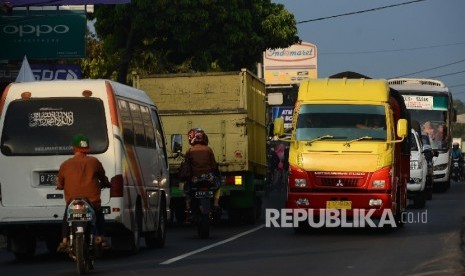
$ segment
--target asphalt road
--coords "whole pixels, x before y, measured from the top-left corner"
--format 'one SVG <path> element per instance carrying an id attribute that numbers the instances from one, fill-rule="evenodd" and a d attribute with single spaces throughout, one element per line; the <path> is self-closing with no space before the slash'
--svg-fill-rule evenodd
<path id="1" fill-rule="evenodd" d="M 252 225 L 233 226 L 226 223 L 214 227 L 211 231 L 211 237 L 206 240 L 199 239 L 194 228 L 176 225 L 170 227 L 165 248 L 150 250 L 143 247 L 137 255 L 128 255 L 121 252 L 109 251 L 96 262 L 96 268 L 90 275 L 212 275 L 217 272 L 221 275 L 416 275 L 465 275 L 463 263 L 464 221 L 465 207 L 463 203 L 465 196 L 465 183 L 452 183 L 451 189 L 445 193 L 435 194 L 424 209 L 409 209 L 405 227 L 393 230 L 357 228 L 318 229 L 302 234 L 296 234 L 292 229 L 286 228 L 265 227 L 263 222 Z M 6 249 L 0 249 L 0 275 L 76 275 L 76 265 L 66 256 L 49 254 L 40 243 L 35 260 L 28 262 L 18 262 Z M 275 191 L 270 194 L 265 203 L 265 208 L 278 208 L 283 206 L 284 198 L 284 191 Z"/>

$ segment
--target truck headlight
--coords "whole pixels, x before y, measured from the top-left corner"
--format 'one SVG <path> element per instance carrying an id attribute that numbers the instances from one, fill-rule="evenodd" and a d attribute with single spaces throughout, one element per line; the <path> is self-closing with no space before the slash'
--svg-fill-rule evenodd
<path id="1" fill-rule="evenodd" d="M 372 183 L 372 188 L 379 189 L 385 188 L 385 180 L 374 180 Z"/>
<path id="2" fill-rule="evenodd" d="M 420 163 L 416 160 L 414 161 L 410 161 L 410 170 L 413 170 L 420 169 L 419 164 Z"/>
<path id="3" fill-rule="evenodd" d="M 307 184 L 306 179 L 295 179 L 294 183 L 296 187 L 298 187 L 303 188 L 307 186 Z"/>

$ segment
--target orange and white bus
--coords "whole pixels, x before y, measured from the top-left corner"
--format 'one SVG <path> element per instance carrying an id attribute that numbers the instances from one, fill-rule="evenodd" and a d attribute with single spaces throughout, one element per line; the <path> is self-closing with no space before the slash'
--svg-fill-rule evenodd
<path id="1" fill-rule="evenodd" d="M 138 251 L 140 238 L 145 237 L 146 247 L 163 247 L 165 240 L 167 219 L 170 215 L 169 204 L 170 199 L 168 161 L 164 132 L 156 105 L 143 91 L 108 80 L 72 80 L 68 81 L 41 81 L 10 84 L 5 90 L 0 101 L 0 233 L 8 238 L 8 249 L 14 253 L 19 260 L 34 257 L 37 239 L 44 240 L 49 250 L 54 252 L 61 238 L 61 223 L 65 207 L 63 192 L 56 189 L 56 176 L 61 163 L 73 155 L 72 138 L 77 132 L 89 136 L 91 154 L 100 160 L 112 184 L 112 188 L 102 190 L 102 202 L 106 223 L 106 234 L 111 237 L 111 247 Z"/>

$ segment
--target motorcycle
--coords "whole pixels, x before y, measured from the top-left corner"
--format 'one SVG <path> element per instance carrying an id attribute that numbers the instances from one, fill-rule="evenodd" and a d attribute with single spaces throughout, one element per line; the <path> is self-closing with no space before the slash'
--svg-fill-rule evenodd
<path id="1" fill-rule="evenodd" d="M 214 196 L 215 192 L 219 187 L 213 174 L 205 174 L 199 177 L 193 177 L 192 182 L 190 185 L 189 193 L 191 205 L 192 215 L 192 221 L 197 227 L 198 236 L 203 239 L 209 238 L 210 232 L 210 225 L 219 218 L 217 216 L 212 209 L 212 203 Z"/>
<path id="2" fill-rule="evenodd" d="M 452 177 L 453 181 L 457 182 L 458 181 L 462 179 L 462 175 L 461 164 L 460 160 L 458 158 L 454 158 L 452 161 Z"/>
<path id="3" fill-rule="evenodd" d="M 69 244 L 69 256 L 76 262 L 78 273 L 81 275 L 86 273 L 94 268 L 95 257 L 100 253 L 96 252 L 101 248 L 96 247 L 94 241 L 94 232 L 96 220 L 96 215 L 94 210 L 86 198 L 74 198 L 68 206 L 66 218 L 70 228 L 70 235 L 68 240 Z"/>

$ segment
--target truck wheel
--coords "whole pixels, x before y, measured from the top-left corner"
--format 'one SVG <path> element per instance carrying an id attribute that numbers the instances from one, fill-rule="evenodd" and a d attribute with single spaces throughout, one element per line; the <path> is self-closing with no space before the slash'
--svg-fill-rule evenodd
<path id="1" fill-rule="evenodd" d="M 261 215 L 261 198 L 256 197 L 253 207 L 244 210 L 244 222 L 247 224 L 253 225 L 254 224 L 258 221 Z"/>
<path id="2" fill-rule="evenodd" d="M 397 228 L 400 228 L 404 226 L 403 215 L 404 210 L 402 210 L 401 195 L 400 189 L 398 189 L 396 195 L 397 200 L 396 205 L 396 212 L 394 217 Z"/>
<path id="3" fill-rule="evenodd" d="M 237 225 L 240 224 L 241 220 L 241 215 L 240 210 L 231 208 L 229 209 L 228 210 L 228 219 L 229 223 L 233 225 Z"/>

